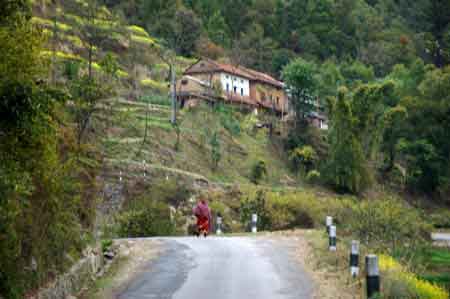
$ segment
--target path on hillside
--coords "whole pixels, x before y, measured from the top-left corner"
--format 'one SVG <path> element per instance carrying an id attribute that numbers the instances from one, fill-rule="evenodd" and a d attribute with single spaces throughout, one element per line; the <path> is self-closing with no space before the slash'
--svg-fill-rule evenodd
<path id="1" fill-rule="evenodd" d="M 276 241 L 261 237 L 228 237 L 220 238 L 214 237 L 202 238 L 187 237 L 183 238 L 164 238 L 158 239 L 162 244 L 163 252 L 159 258 L 145 265 L 145 270 L 136 277 L 118 294 L 117 299 L 142 299 L 147 298 L 170 299 L 195 299 L 199 298 L 230 299 L 234 298 L 263 299 L 312 299 L 313 286 L 312 281 L 290 254 L 295 248 L 287 241 Z"/>

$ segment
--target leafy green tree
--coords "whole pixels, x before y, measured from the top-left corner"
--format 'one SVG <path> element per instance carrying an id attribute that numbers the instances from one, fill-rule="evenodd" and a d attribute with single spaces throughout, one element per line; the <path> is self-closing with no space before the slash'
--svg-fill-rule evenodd
<path id="1" fill-rule="evenodd" d="M 242 62 L 247 66 L 254 69 L 262 71 L 270 71 L 270 66 L 267 62 L 271 60 L 272 57 L 272 53 L 276 47 L 276 45 L 272 39 L 266 37 L 263 29 L 260 25 L 256 24 L 250 27 L 246 32 L 242 34 L 239 40 L 239 53 L 243 59 Z"/>
<path id="2" fill-rule="evenodd" d="M 207 21 L 206 26 L 206 30 L 210 39 L 215 43 L 222 46 L 229 46 L 230 44 L 229 30 L 228 26 L 225 21 L 224 17 L 221 15 L 220 11 L 216 11 Z"/>
<path id="3" fill-rule="evenodd" d="M 302 146 L 304 147 L 294 149 L 290 155 L 289 158 L 293 167 L 296 171 L 302 171 L 306 174 L 312 170 L 318 161 L 318 157 L 316 152 L 312 146 Z"/>
<path id="4" fill-rule="evenodd" d="M 286 66 L 283 70 L 282 77 L 287 85 L 291 98 L 291 102 L 297 118 L 299 121 L 304 120 L 308 117 L 309 113 L 315 109 L 314 105 L 316 100 L 317 86 L 317 82 L 314 75 L 315 71 L 315 65 L 300 58 L 298 58 Z"/>
<path id="5" fill-rule="evenodd" d="M 221 159 L 221 148 L 219 136 L 217 131 L 215 131 L 211 136 L 209 142 L 211 149 L 211 157 L 212 169 L 215 170 L 218 168 L 219 163 Z"/>
<path id="6" fill-rule="evenodd" d="M 265 161 L 261 160 L 258 160 L 253 166 L 252 168 L 250 177 L 252 182 L 255 184 L 259 184 L 259 183 L 267 174 L 267 169 Z"/>
<path id="7" fill-rule="evenodd" d="M 404 127 L 407 116 L 407 111 L 405 107 L 400 105 L 388 109 L 385 113 L 383 117 L 383 134 L 382 139 L 381 150 L 385 156 L 385 161 L 384 170 L 388 172 L 392 171 L 395 165 L 398 152 L 398 145 L 400 140 L 404 133 L 405 128 Z"/>
<path id="8" fill-rule="evenodd" d="M 73 110 L 77 127 L 77 141 L 79 148 L 81 145 L 87 129 L 89 128 L 92 116 L 96 109 L 96 107 L 100 100 L 105 98 L 111 91 L 109 86 L 102 84 L 96 78 L 91 78 L 87 75 L 80 78 L 72 83 L 71 90 L 72 98 L 74 102 Z"/>
<path id="9" fill-rule="evenodd" d="M 186 56 L 192 56 L 196 43 L 200 36 L 202 28 L 202 22 L 195 14 L 192 10 L 182 9 L 176 10 L 173 31 L 171 35 L 167 38 L 171 46 L 175 49 L 178 54 Z"/>
<path id="10" fill-rule="evenodd" d="M 356 135 L 356 127 L 350 101 L 347 97 L 347 90 L 344 88 L 340 88 L 337 99 L 329 99 L 329 105 L 331 113 L 331 127 L 329 131 L 330 151 L 327 161 L 326 171 L 325 175 L 330 183 L 339 191 L 348 191 L 354 193 L 358 193 L 364 190 L 370 184 L 370 179 L 362 146 Z"/>

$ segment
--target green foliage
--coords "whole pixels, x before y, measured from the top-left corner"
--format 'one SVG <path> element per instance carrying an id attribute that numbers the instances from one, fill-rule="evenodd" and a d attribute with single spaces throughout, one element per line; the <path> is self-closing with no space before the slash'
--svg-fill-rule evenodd
<path id="1" fill-rule="evenodd" d="M 253 166 L 251 170 L 250 179 L 254 184 L 259 184 L 259 183 L 267 174 L 267 169 L 265 161 L 261 160 L 258 160 Z"/>
<path id="2" fill-rule="evenodd" d="M 101 243 L 102 251 L 103 253 L 109 250 L 111 247 L 113 243 L 114 242 L 110 239 L 105 239 L 107 240 L 102 240 Z"/>
<path id="3" fill-rule="evenodd" d="M 233 113 L 233 109 L 230 107 L 222 104 L 218 104 L 215 108 L 215 112 L 219 114 L 220 118 L 221 125 L 231 134 L 235 136 L 238 136 L 241 132 L 241 126 L 239 121 L 235 115 Z"/>
<path id="4" fill-rule="evenodd" d="M 216 130 L 211 136 L 209 142 L 209 144 L 211 148 L 211 162 L 212 168 L 213 170 L 217 169 L 217 168 L 222 157 L 221 150 L 219 135 L 219 134 Z"/>
<path id="5" fill-rule="evenodd" d="M 170 100 L 167 96 L 159 95 L 147 95 L 139 98 L 139 101 L 152 104 L 166 106 L 171 106 L 171 98 Z"/>
<path id="6" fill-rule="evenodd" d="M 283 69 L 283 74 L 282 76 L 290 91 L 293 108 L 296 113 L 297 118 L 302 119 L 306 118 L 314 109 L 314 105 L 317 85 L 317 82 L 314 76 L 315 69 L 315 65 L 300 58 L 298 58 L 292 62 Z"/>
<path id="7" fill-rule="evenodd" d="M 321 176 L 320 172 L 316 170 L 312 170 L 307 173 L 306 178 L 308 182 L 314 183 L 319 181 Z"/>
<path id="8" fill-rule="evenodd" d="M 101 67 L 103 72 L 110 78 L 116 78 L 119 70 L 119 65 L 117 61 L 117 58 L 111 53 L 107 53 L 100 62 L 99 64 Z"/>
<path id="9" fill-rule="evenodd" d="M 119 215 L 117 221 L 119 225 L 119 229 L 118 233 L 120 237 L 140 237 L 165 236 L 174 235 L 176 231 L 174 223 L 171 219 L 170 211 L 168 205 L 162 202 L 156 202 L 146 198 L 141 198 L 135 205 Z"/>
<path id="10" fill-rule="evenodd" d="M 369 175 L 361 144 L 356 135 L 355 128 L 355 121 L 352 111 L 350 102 L 347 98 L 347 89 L 340 89 L 337 101 L 330 103 L 332 119 L 332 125 L 329 133 L 330 147 L 330 151 L 327 163 L 326 172 L 326 176 L 329 182 L 339 190 L 348 191 L 355 193 L 361 192 L 369 183 Z"/>
<path id="11" fill-rule="evenodd" d="M 429 237 L 430 226 L 424 221 L 416 209 L 409 207 L 397 199 L 387 198 L 385 199 L 368 201 L 364 201 L 352 208 L 352 219 L 350 225 L 351 232 L 360 240 L 372 248 L 376 248 L 395 251 L 398 247 L 405 246 L 408 241 L 407 247 L 413 248 Z"/>
<path id="12" fill-rule="evenodd" d="M 239 208 L 240 213 L 241 223 L 250 230 L 250 223 L 252 214 L 256 213 L 258 216 L 258 221 L 257 225 L 259 230 L 270 230 L 272 226 L 271 220 L 268 214 L 267 207 L 266 195 L 264 191 L 258 190 L 253 198 L 247 197 L 241 200 L 240 209 Z"/>
<path id="13" fill-rule="evenodd" d="M 76 61 L 70 61 L 70 60 L 64 62 L 64 69 L 63 73 L 67 78 L 67 79 L 71 81 L 76 79 L 79 78 L 80 70 L 80 63 Z"/>
<path id="14" fill-rule="evenodd" d="M 95 176 L 95 168 L 76 163 L 71 128 L 60 128 L 55 120 L 57 114 L 62 123 L 66 121 L 60 110 L 67 97 L 61 90 L 49 88 L 41 79 L 45 73 L 46 59 L 41 55 L 43 38 L 40 31 L 35 29 L 27 19 L 18 16 L 14 23 L 0 27 L 0 48 L 4 54 L 0 59 L 0 113 L 1 117 L 0 152 L 0 220 L 2 224 L 0 230 L 0 293 L 7 298 L 22 298 L 25 291 L 38 287 L 56 274 L 66 270 L 71 264 L 67 254 L 75 257 L 80 254 L 85 244 L 87 232 L 92 224 L 94 199 L 85 193 L 96 194 L 90 178 Z"/>
<path id="15" fill-rule="evenodd" d="M 296 171 L 303 171 L 306 175 L 310 172 L 317 162 L 318 158 L 317 154 L 313 147 L 309 146 L 302 146 L 304 147 L 294 149 L 291 153 L 289 157 L 289 159 L 293 167 Z"/>

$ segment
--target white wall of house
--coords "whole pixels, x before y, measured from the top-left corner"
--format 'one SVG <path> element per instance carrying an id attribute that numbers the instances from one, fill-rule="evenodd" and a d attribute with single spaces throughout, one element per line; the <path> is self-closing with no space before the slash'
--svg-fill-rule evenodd
<path id="1" fill-rule="evenodd" d="M 227 93 L 234 94 L 242 96 L 249 96 L 250 94 L 250 83 L 248 79 L 234 75 L 226 73 L 221 73 L 221 82 L 223 91 Z"/>

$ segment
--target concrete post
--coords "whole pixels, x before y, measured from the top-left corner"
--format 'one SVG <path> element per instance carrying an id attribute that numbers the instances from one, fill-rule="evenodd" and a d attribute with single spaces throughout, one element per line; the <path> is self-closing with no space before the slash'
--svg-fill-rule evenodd
<path id="1" fill-rule="evenodd" d="M 222 227 L 222 217 L 217 217 L 216 224 L 217 224 L 216 233 L 218 235 L 222 234 L 221 225 Z"/>
<path id="2" fill-rule="evenodd" d="M 258 217 L 256 213 L 254 213 L 253 215 L 252 213 L 251 225 L 251 229 L 252 233 L 256 233 L 257 231 L 257 223 Z"/>
<path id="3" fill-rule="evenodd" d="M 359 242 L 355 240 L 353 240 L 351 244 L 350 263 L 350 270 L 352 277 L 357 277 L 359 274 Z"/>
<path id="4" fill-rule="evenodd" d="M 174 125 L 176 124 L 176 111 L 177 107 L 176 92 L 176 75 L 175 66 L 173 65 L 172 64 L 170 69 L 171 75 L 171 85 L 172 89 L 171 91 L 172 107 L 171 120 L 171 124 Z"/>
<path id="5" fill-rule="evenodd" d="M 377 298 L 377 297 L 380 292 L 380 283 L 379 270 L 378 257 L 375 255 L 367 255 L 365 259 L 366 267 L 366 277 L 367 293 L 367 297 L 368 299 Z"/>
<path id="6" fill-rule="evenodd" d="M 144 174 L 143 174 L 145 178 L 147 173 L 146 166 L 146 162 L 147 161 L 143 160 Z"/>
<path id="7" fill-rule="evenodd" d="M 336 226 L 332 225 L 330 226 L 329 241 L 329 250 L 332 251 L 336 251 Z"/>
<path id="8" fill-rule="evenodd" d="M 326 219 L 326 226 L 327 234 L 330 234 L 330 227 L 333 223 L 333 218 L 331 216 L 327 216 Z"/>

